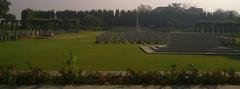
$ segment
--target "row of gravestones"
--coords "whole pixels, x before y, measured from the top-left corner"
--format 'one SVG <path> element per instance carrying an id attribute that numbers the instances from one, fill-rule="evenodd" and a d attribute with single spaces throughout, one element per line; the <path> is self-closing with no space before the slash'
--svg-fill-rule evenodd
<path id="1" fill-rule="evenodd" d="M 148 31 L 150 32 L 106 32 L 96 37 L 96 42 L 97 44 L 106 43 L 104 44 L 113 43 L 128 43 L 145 44 L 166 44 L 166 42 L 168 37 L 168 33 L 158 32 L 154 32 Z"/>

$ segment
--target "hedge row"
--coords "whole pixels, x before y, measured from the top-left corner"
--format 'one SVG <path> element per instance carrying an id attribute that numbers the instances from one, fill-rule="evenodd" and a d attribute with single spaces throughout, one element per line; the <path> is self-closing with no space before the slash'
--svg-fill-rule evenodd
<path id="1" fill-rule="evenodd" d="M 116 73 L 105 73 L 94 71 L 76 71 L 64 69 L 64 68 L 59 71 L 59 75 L 53 75 L 49 73 L 45 72 L 38 68 L 32 68 L 31 71 L 27 72 L 22 72 L 18 71 L 12 66 L 4 66 L 0 67 L 0 85 L 226 85 L 224 84 L 239 85 L 240 83 L 240 75 L 235 72 L 235 71 L 231 69 L 227 70 L 205 71 L 201 71 L 197 68 L 191 65 L 190 65 L 183 69 L 178 69 L 174 64 L 169 70 L 163 71 L 137 71 L 129 69 L 124 74 Z"/>

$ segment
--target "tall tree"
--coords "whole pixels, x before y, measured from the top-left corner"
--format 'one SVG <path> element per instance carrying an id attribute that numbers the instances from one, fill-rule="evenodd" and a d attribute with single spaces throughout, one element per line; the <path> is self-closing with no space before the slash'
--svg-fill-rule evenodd
<path id="1" fill-rule="evenodd" d="M 12 5 L 11 2 L 10 2 L 7 0 L 0 0 L 0 20 L 1 18 L 4 19 L 2 18 L 6 19 L 7 17 L 8 15 L 9 17 L 8 10 L 9 12 L 9 7 Z M 11 16 L 13 16 L 12 14 Z"/>
<path id="2" fill-rule="evenodd" d="M 152 8 L 150 5 L 146 5 L 140 4 L 142 5 L 138 6 L 137 10 L 138 8 L 138 12 L 149 12 L 153 9 Z"/>
<path id="3" fill-rule="evenodd" d="M 201 8 L 199 8 L 191 6 L 187 6 L 183 4 L 179 3 L 174 3 L 164 7 L 158 7 L 154 9 L 147 5 L 141 5 L 137 8 L 139 9 L 131 10 L 118 10 L 118 9 L 114 11 L 112 10 L 105 10 L 101 9 L 97 10 L 75 11 L 69 10 L 53 12 L 54 11 L 35 11 L 28 9 L 23 11 L 22 16 L 22 17 L 27 18 L 42 18 L 55 17 L 58 19 L 76 19 L 80 21 L 80 25 L 97 25 L 110 26 L 108 27 L 115 26 L 136 26 L 136 17 L 138 12 L 139 18 L 139 22 L 140 26 L 144 26 L 145 27 L 149 26 L 160 27 L 170 27 L 185 26 L 183 27 L 189 26 L 193 26 L 195 22 L 200 21 L 232 21 L 240 21 L 240 17 L 237 11 L 226 11 L 219 9 L 213 12 L 209 12 L 205 11 Z M 86 20 L 90 20 L 89 22 Z"/>
<path id="4" fill-rule="evenodd" d="M 29 9 L 24 9 L 21 14 L 22 14 L 21 17 L 22 20 L 28 20 L 36 17 L 35 16 L 34 10 L 27 8 Z"/>

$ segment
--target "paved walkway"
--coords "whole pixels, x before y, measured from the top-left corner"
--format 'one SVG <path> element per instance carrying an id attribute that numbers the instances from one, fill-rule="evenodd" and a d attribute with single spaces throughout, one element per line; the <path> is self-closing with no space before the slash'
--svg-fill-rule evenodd
<path id="1" fill-rule="evenodd" d="M 8 86 L 0 86 L 0 89 L 240 89 L 240 86 L 233 86 L 229 85 L 225 86 L 168 86 L 164 87 L 160 86 L 142 86 L 138 85 L 134 86 L 127 86 L 117 85 L 113 86 L 109 85 L 101 86 L 88 85 L 80 86 L 49 86 L 45 85 L 43 86 L 22 86 L 18 87 Z"/>

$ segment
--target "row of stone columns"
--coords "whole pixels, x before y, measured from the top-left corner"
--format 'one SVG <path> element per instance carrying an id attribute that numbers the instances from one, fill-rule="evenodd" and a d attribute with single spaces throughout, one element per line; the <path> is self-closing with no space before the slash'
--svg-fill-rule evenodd
<path id="1" fill-rule="evenodd" d="M 214 23 L 208 22 L 210 23 L 206 22 L 201 22 L 203 23 L 197 23 L 194 27 L 194 32 L 199 33 L 209 33 L 224 34 L 235 34 L 239 32 L 240 32 L 239 29 L 240 31 L 240 23 Z"/>
<path id="2" fill-rule="evenodd" d="M 53 24 L 53 29 L 54 31 L 58 29 L 79 29 L 77 28 L 78 22 L 76 21 L 66 21 L 68 20 L 64 21 L 66 20 L 61 21 L 57 20 L 31 20 L 27 21 L 13 20 L 3 20 L 1 21 L 0 22 L 0 29 L 3 30 L 17 30 L 21 29 L 19 28 L 22 27 L 22 29 L 26 30 L 30 30 L 38 28 L 40 29 L 47 30 L 51 29 L 51 26 L 50 28 L 49 24 Z M 69 27 L 67 26 L 72 25 L 72 27 Z M 40 22 L 41 24 L 41 25 L 39 24 Z M 43 24 L 45 25 L 42 25 Z"/>
<path id="3" fill-rule="evenodd" d="M 19 29 L 20 25 L 21 25 L 21 21 L 17 20 L 12 21 L 14 20 L 2 20 L 0 24 L 0 29 L 3 30 L 14 30 Z"/>
<path id="4" fill-rule="evenodd" d="M 0 31 L 0 42 L 9 41 L 16 41 L 18 38 L 18 34 L 16 32 L 8 31 Z"/>
<path id="5" fill-rule="evenodd" d="M 0 23 L 0 42 L 7 41 L 11 41 L 18 40 L 16 39 L 22 35 L 42 35 L 57 34 L 70 31 L 78 31 L 78 22 L 75 20 L 27 20 L 23 21 L 17 20 L 1 20 Z"/>
<path id="6" fill-rule="evenodd" d="M 236 39 L 233 37 L 224 37 L 226 38 L 221 38 L 220 41 L 222 45 L 227 46 L 235 46 L 236 44 Z"/>

